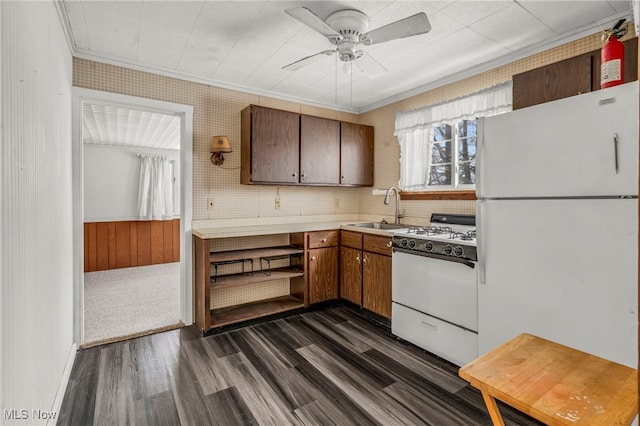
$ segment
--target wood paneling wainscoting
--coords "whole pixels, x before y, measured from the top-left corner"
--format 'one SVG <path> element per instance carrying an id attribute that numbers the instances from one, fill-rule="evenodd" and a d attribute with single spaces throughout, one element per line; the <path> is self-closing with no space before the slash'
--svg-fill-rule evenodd
<path id="1" fill-rule="evenodd" d="M 180 219 L 161 221 L 125 221 L 103 222 L 84 222 L 84 268 L 85 272 L 97 271 L 147 265 L 176 262 L 180 261 Z"/>

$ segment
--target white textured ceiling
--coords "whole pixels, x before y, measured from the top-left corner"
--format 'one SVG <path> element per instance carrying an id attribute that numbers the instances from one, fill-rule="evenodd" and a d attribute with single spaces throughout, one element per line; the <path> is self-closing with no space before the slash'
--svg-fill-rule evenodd
<path id="1" fill-rule="evenodd" d="M 87 103 L 83 103 L 83 142 L 87 144 L 142 148 L 149 149 L 167 149 L 180 150 L 180 117 L 162 114 L 154 112 L 137 110 L 115 105 L 107 105 Z"/>
<path id="2" fill-rule="evenodd" d="M 362 112 L 420 92 L 610 27 L 620 17 L 631 18 L 631 1 L 543 1 L 539 0 L 455 1 L 105 1 L 62 0 L 62 14 L 76 56 L 116 64 L 239 90 L 356 112 Z M 369 30 L 422 11 L 428 15 L 432 28 L 429 33 L 366 47 L 365 51 L 389 71 L 376 78 L 370 78 L 354 68 L 351 74 L 343 73 L 343 64 L 328 56 L 310 66 L 295 71 L 283 70 L 282 66 L 332 47 L 326 38 L 285 13 L 285 9 L 303 5 L 323 19 L 336 10 L 351 8 L 360 10 L 370 17 Z"/>

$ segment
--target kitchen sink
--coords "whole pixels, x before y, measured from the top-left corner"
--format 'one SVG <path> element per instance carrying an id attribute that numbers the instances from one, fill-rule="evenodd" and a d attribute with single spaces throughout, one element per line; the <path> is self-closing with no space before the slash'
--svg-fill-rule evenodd
<path id="1" fill-rule="evenodd" d="M 373 229 L 388 230 L 403 229 L 408 227 L 408 225 L 400 224 L 392 224 L 386 223 L 375 222 L 371 223 L 361 223 L 349 224 L 352 226 Z"/>

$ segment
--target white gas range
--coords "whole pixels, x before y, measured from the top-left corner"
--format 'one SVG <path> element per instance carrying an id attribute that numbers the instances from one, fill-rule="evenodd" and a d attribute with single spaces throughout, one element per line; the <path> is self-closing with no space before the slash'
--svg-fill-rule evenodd
<path id="1" fill-rule="evenodd" d="M 474 216 L 434 214 L 428 227 L 413 227 L 393 234 L 392 329 L 393 334 L 458 365 L 463 365 L 478 357 L 478 316 L 477 259 Z"/>

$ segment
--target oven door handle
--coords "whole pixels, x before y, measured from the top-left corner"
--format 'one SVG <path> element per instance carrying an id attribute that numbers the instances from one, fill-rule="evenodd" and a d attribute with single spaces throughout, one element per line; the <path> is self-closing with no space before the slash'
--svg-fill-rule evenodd
<path id="1" fill-rule="evenodd" d="M 425 257 L 443 260 L 462 264 L 473 269 L 475 268 L 475 263 L 472 261 L 460 258 L 457 258 L 439 254 L 436 253 L 422 252 L 397 247 L 393 247 L 393 252 L 397 252 Z"/>

